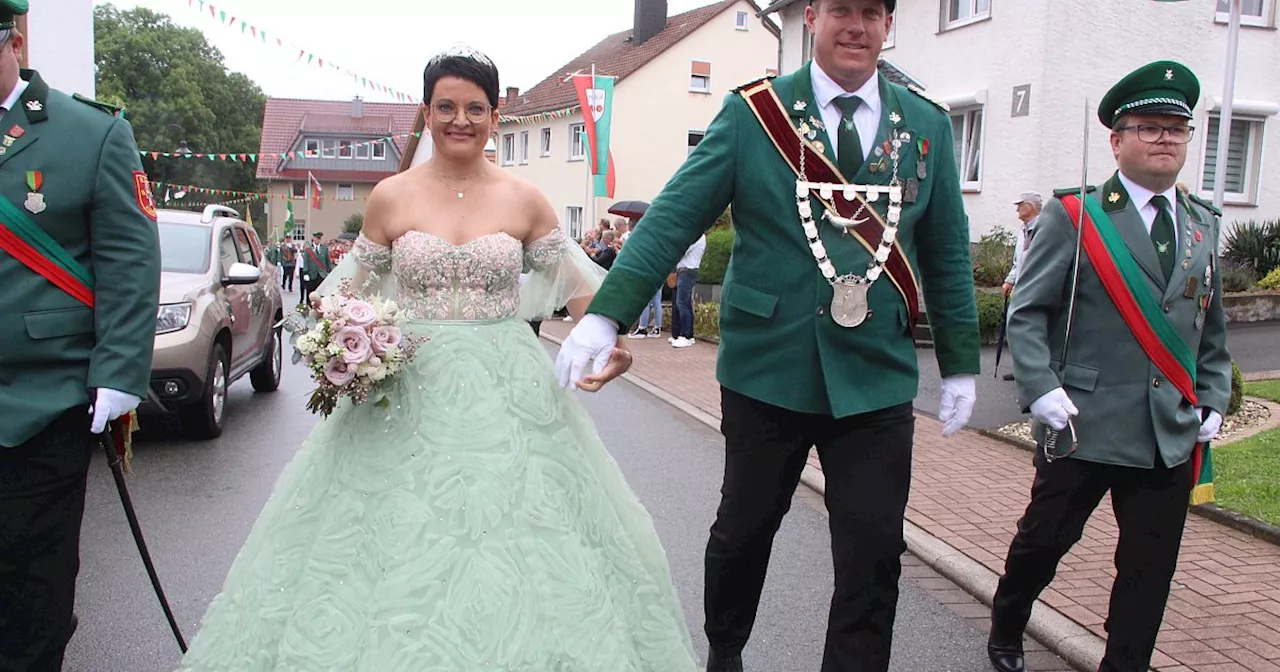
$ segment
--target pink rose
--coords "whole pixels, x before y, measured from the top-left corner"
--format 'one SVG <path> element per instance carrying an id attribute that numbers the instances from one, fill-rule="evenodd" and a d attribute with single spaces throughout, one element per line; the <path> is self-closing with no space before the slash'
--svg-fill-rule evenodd
<path id="1" fill-rule="evenodd" d="M 375 309 L 369 304 L 363 301 L 357 300 L 351 300 L 346 303 L 343 310 L 343 314 L 347 324 L 357 327 L 365 327 L 375 322 L 377 318 Z"/>
<path id="2" fill-rule="evenodd" d="M 371 343 L 368 335 L 362 327 L 347 326 L 339 329 L 334 333 L 334 340 L 343 348 L 342 359 L 349 364 L 359 364 L 368 360 L 372 355 Z"/>
<path id="3" fill-rule="evenodd" d="M 354 380 L 356 376 L 356 367 L 348 364 L 340 358 L 333 358 L 325 365 L 324 372 L 326 379 L 336 387 L 342 387 L 348 384 Z"/>
<path id="4" fill-rule="evenodd" d="M 394 326 L 381 325 L 372 329 L 372 349 L 375 354 L 380 355 L 384 354 L 390 349 L 399 346 L 402 339 L 402 335 L 400 329 Z"/>

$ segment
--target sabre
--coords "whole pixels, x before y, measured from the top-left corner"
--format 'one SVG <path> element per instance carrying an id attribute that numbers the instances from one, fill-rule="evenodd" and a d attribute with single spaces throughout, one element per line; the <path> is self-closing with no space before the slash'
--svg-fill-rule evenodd
<path id="1" fill-rule="evenodd" d="M 1089 127 L 1091 122 L 1089 104 L 1086 96 L 1085 105 L 1085 120 L 1083 132 L 1083 149 L 1082 154 L 1079 220 L 1076 224 L 1076 237 L 1072 271 L 1072 279 L 1062 351 L 1056 373 L 1061 382 L 1063 379 L 1074 318 L 1074 313 L 1077 295 L 1085 211 L 1085 201 L 1088 185 Z M 1050 463 L 1070 455 L 1078 449 L 1078 439 L 1071 417 L 1067 417 L 1067 428 L 1071 433 L 1071 445 L 1066 454 L 1058 455 L 1054 453 L 1061 431 L 1048 427 L 1043 451 L 1046 459 Z"/>

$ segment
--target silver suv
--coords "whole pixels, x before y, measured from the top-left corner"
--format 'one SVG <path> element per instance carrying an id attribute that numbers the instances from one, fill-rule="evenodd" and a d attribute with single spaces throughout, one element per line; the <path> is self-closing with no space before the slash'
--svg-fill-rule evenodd
<path id="1" fill-rule="evenodd" d="M 274 326 L 283 319 L 282 299 L 276 279 L 276 266 L 266 259 L 261 243 L 253 228 L 240 219 L 235 209 L 211 204 L 201 212 L 158 209 L 158 229 L 162 260 L 160 295 L 149 396 L 139 413 L 176 412 L 186 433 L 193 438 L 214 438 L 222 434 L 227 390 L 232 383 L 248 373 L 255 391 L 268 392 L 278 389 L 282 370 L 281 329 Z"/>

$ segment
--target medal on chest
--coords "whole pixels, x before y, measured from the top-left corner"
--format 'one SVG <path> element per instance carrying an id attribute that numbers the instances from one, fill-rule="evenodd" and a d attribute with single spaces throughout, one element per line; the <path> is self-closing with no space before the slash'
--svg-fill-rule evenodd
<path id="1" fill-rule="evenodd" d="M 829 315 L 835 323 L 846 328 L 858 327 L 871 316 L 868 299 L 869 290 L 881 276 L 896 240 L 903 199 L 903 187 L 898 174 L 901 145 L 910 139 L 910 133 L 894 130 L 887 157 L 893 163 L 890 185 L 859 185 L 836 182 L 810 182 L 806 175 L 806 152 L 802 142 L 800 154 L 800 174 L 797 180 L 795 193 L 798 213 L 811 252 L 824 279 L 832 286 L 833 294 Z M 888 200 L 880 244 L 864 274 L 849 273 L 839 274 L 828 256 L 813 215 L 811 193 L 816 190 L 821 198 L 832 205 L 823 212 L 822 219 L 842 231 L 843 235 L 879 214 L 870 210 L 882 197 Z M 843 217 L 835 211 L 835 201 L 838 197 L 848 201 L 858 200 L 859 204 L 852 217 Z M 885 172 L 890 168 L 886 161 Z"/>

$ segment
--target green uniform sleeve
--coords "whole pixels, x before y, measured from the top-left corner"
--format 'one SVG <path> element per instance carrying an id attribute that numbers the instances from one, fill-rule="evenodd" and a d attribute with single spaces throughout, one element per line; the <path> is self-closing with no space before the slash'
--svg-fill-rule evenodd
<path id="1" fill-rule="evenodd" d="M 1226 336 L 1226 319 L 1222 304 L 1222 285 L 1220 268 L 1217 263 L 1218 252 L 1216 243 L 1214 253 L 1214 272 L 1212 280 L 1212 298 L 1206 314 L 1197 357 L 1196 392 L 1200 405 L 1214 410 L 1225 417 L 1229 406 L 1231 379 L 1231 357 L 1227 349 Z M 1220 220 L 1215 219 L 1212 235 L 1215 242 L 1220 239 Z"/>
<path id="2" fill-rule="evenodd" d="M 955 162 L 950 123 L 944 119 L 939 125 L 935 165 L 936 179 L 926 212 L 919 222 L 915 239 L 921 283 L 941 377 L 980 373 L 980 342 L 969 238 L 969 224 L 961 195 L 959 177 Z"/>
<path id="3" fill-rule="evenodd" d="M 159 291 L 160 255 L 156 223 L 143 211 L 134 174 L 142 171 L 139 153 L 130 126 L 118 118 L 110 128 L 101 149 L 89 225 L 95 286 L 95 310 L 96 344 L 91 355 L 88 382 L 90 388 L 110 388 L 145 398 L 150 377 Z"/>
<path id="4" fill-rule="evenodd" d="M 717 219 L 733 199 L 738 155 L 738 126 L 747 112 L 745 104 L 738 94 L 730 94 L 702 140 L 654 200 L 619 255 L 587 310 L 615 320 L 625 330 L 636 319 L 686 251 Z"/>

